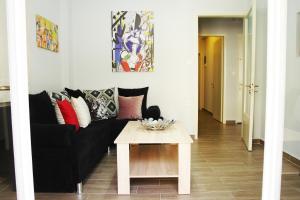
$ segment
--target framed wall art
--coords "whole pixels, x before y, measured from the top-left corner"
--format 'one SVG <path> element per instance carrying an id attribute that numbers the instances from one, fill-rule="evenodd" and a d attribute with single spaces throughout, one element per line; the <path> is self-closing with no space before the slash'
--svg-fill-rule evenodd
<path id="1" fill-rule="evenodd" d="M 58 32 L 58 25 L 55 24 L 49 20 L 41 16 L 37 15 L 36 16 L 36 38 L 37 46 L 41 48 L 49 50 L 54 52 L 58 52 L 59 51 Z"/>
<path id="2" fill-rule="evenodd" d="M 112 43 L 112 72 L 152 72 L 154 69 L 153 60 L 154 62 L 154 26 L 153 21 L 154 15 L 152 11 L 112 11 L 111 15 L 111 19 Z"/>

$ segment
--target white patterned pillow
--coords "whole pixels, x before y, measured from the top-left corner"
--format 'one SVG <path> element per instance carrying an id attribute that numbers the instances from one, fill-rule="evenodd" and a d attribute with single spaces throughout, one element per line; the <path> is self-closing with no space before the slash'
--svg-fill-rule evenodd
<path id="1" fill-rule="evenodd" d="M 109 88 L 111 89 L 97 90 L 82 90 L 85 95 L 85 99 L 89 107 L 91 115 L 92 120 L 94 121 L 111 118 L 111 117 L 115 117 L 117 114 L 117 110 L 115 101 L 114 96 L 114 88 Z"/>
<path id="2" fill-rule="evenodd" d="M 65 121 L 59 107 L 57 103 L 55 103 L 55 107 L 54 105 L 57 120 L 59 124 L 65 124 Z"/>
<path id="3" fill-rule="evenodd" d="M 60 92 L 47 92 L 51 100 L 53 106 L 55 106 L 57 100 L 60 101 L 62 101 L 66 99 L 68 101 L 70 101 L 70 97 L 71 98 L 67 92 L 66 91 L 62 91 Z"/>
<path id="4" fill-rule="evenodd" d="M 72 97 L 71 99 L 71 103 L 76 113 L 79 123 L 80 127 L 86 128 L 91 122 L 91 117 L 88 106 L 87 105 L 83 98 L 81 97 L 76 98 Z"/>

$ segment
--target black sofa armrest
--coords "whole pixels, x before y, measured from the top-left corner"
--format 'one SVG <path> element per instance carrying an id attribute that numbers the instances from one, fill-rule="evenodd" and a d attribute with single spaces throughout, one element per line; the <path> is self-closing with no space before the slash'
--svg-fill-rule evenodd
<path id="1" fill-rule="evenodd" d="M 76 183 L 80 182 L 78 169 L 77 156 L 76 141 L 78 137 L 78 134 L 75 129 L 75 126 L 71 125 L 47 124 L 40 124 L 32 123 L 31 126 L 32 155 L 33 163 L 34 187 L 36 192 L 74 192 L 76 189 Z"/>
<path id="2" fill-rule="evenodd" d="M 53 148 L 60 147 L 68 147 L 72 146 L 74 140 L 77 134 L 76 133 L 75 126 L 71 125 L 49 124 L 38 124 L 35 123 L 31 124 L 31 139 L 32 147 L 42 147 L 44 148 L 49 147 Z"/>

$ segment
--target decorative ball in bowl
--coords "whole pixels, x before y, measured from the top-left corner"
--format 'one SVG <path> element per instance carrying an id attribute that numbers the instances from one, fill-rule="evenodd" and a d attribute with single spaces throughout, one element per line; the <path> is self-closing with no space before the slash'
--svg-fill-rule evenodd
<path id="1" fill-rule="evenodd" d="M 176 122 L 174 121 L 176 120 L 169 120 L 165 119 L 163 120 L 161 119 L 155 120 L 152 118 L 148 118 L 150 119 L 145 119 L 141 120 L 141 125 L 147 129 L 150 130 L 163 130 L 167 128 Z"/>

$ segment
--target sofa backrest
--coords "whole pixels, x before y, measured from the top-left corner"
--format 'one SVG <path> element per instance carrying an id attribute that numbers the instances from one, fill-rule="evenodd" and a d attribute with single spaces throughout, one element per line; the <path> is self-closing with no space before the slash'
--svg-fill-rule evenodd
<path id="1" fill-rule="evenodd" d="M 31 123 L 50 124 L 58 124 L 54 108 L 52 104 L 49 96 L 46 91 L 43 91 L 43 92 L 36 94 L 30 94 L 29 97 L 29 101 L 30 119 Z"/>

